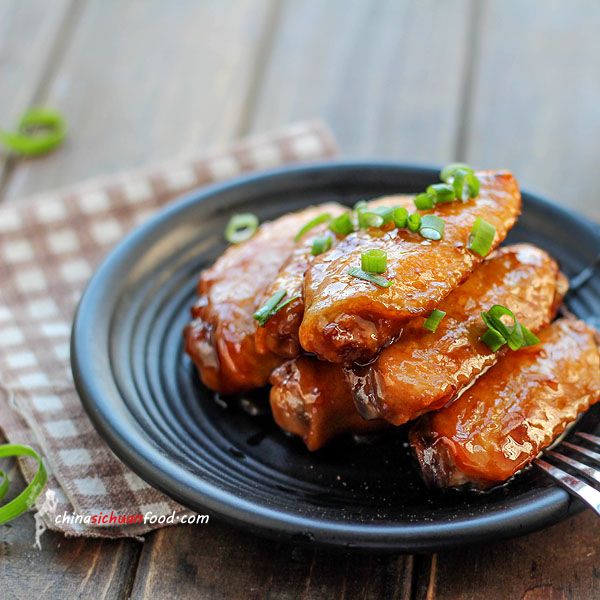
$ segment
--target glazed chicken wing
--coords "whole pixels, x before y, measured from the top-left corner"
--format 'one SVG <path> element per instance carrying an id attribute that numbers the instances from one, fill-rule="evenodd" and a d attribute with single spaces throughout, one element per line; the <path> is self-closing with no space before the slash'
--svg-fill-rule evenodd
<path id="1" fill-rule="evenodd" d="M 329 224 L 324 224 L 315 228 L 302 238 L 271 284 L 266 289 L 264 300 L 283 289 L 287 290 L 287 298 L 296 298 L 270 318 L 264 326 L 258 327 L 256 335 L 256 344 L 259 352 L 270 352 L 286 358 L 292 358 L 299 355 L 302 350 L 299 342 L 298 335 L 304 312 L 303 283 L 305 273 L 309 266 L 316 258 L 311 252 L 313 242 L 316 238 L 328 234 Z M 368 203 L 370 208 L 382 206 L 413 208 L 413 196 L 402 196 L 387 196 Z M 340 237 L 330 234 L 333 248 L 340 241 Z M 330 214 L 335 217 L 343 212 L 342 206 L 337 211 L 329 210 Z"/>
<path id="2" fill-rule="evenodd" d="M 239 392 L 265 385 L 272 370 L 282 362 L 280 358 L 269 352 L 259 353 L 255 345 L 255 335 L 257 324 L 252 315 L 259 306 L 264 292 L 295 247 L 294 237 L 300 228 L 308 221 L 323 212 L 339 210 L 339 204 L 326 204 L 300 211 L 263 224 L 252 238 L 239 244 L 230 246 L 216 262 L 202 273 L 198 286 L 199 298 L 192 310 L 193 321 L 185 328 L 185 347 L 199 371 L 202 381 L 211 389 L 226 394 Z"/>
<path id="3" fill-rule="evenodd" d="M 384 421 L 364 420 L 355 409 L 342 367 L 335 364 L 321 362 L 311 357 L 301 357 L 286 362 L 273 372 L 270 380 L 273 386 L 270 393 L 270 404 L 275 421 L 284 430 L 302 437 L 309 450 L 317 450 L 333 437 L 345 432 L 364 433 L 385 428 L 390 425 Z"/>
<path id="4" fill-rule="evenodd" d="M 527 244 L 520 244 L 500 249 L 475 270 L 469 279 L 446 297 L 436 308 L 447 313 L 433 333 L 423 328 L 424 318 L 415 318 L 407 324 L 398 341 L 383 350 L 377 359 L 367 367 L 348 368 L 347 373 L 358 411 L 366 418 L 383 418 L 396 425 L 400 425 L 424 413 L 441 407 L 484 370 L 496 362 L 501 353 L 493 353 L 479 338 L 487 329 L 480 314 L 498 303 L 510 309 L 521 323 L 534 332 L 539 330 L 551 321 L 567 289 L 567 282 L 553 259 L 543 250 Z"/>
<path id="5" fill-rule="evenodd" d="M 477 172 L 481 187 L 478 197 L 467 201 L 439 204 L 429 212 L 445 220 L 445 234 L 443 240 L 432 242 L 406 230 L 380 231 L 362 230 L 349 235 L 333 249 L 314 260 L 305 274 L 304 285 L 305 312 L 299 336 L 302 347 L 322 359 L 333 362 L 367 361 L 397 336 L 406 322 L 413 317 L 427 314 L 446 296 L 465 279 L 483 259 L 467 248 L 467 241 L 476 218 L 481 217 L 496 228 L 494 247 L 502 241 L 520 213 L 521 201 L 518 185 L 510 172 Z M 351 267 L 360 267 L 362 253 L 370 248 L 386 251 L 388 268 L 385 277 L 394 283 L 391 287 L 383 288 L 351 276 L 348 272 Z"/>
<path id="6" fill-rule="evenodd" d="M 550 444 L 578 415 L 600 399 L 600 355 L 596 339 L 597 333 L 582 322 L 571 320 L 558 320 L 538 334 L 542 343 L 507 354 L 456 401 L 440 411 L 426 415 L 415 425 L 410 435 L 411 444 L 417 456 L 426 482 L 438 487 L 470 485 L 482 489 L 504 482 L 534 459 L 539 452 Z"/>

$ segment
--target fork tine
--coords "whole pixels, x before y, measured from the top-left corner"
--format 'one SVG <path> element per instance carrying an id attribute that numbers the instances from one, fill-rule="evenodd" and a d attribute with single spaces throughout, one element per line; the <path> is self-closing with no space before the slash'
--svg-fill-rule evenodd
<path id="1" fill-rule="evenodd" d="M 600 470 L 597 470 L 581 462 L 557 452 L 553 451 L 547 451 L 547 454 L 568 465 L 578 472 L 582 474 L 596 482 L 600 483 Z"/>
<path id="2" fill-rule="evenodd" d="M 600 437 L 595 435 L 590 434 L 581 432 L 576 432 L 576 435 L 592 444 L 593 445 L 595 449 L 600 449 Z"/>
<path id="3" fill-rule="evenodd" d="M 580 498 L 591 507 L 596 513 L 600 515 L 600 492 L 594 488 L 559 468 L 552 465 L 541 459 L 537 459 L 534 464 L 549 475 L 560 485 Z"/>
<path id="4" fill-rule="evenodd" d="M 600 453 L 598 453 L 578 445 L 566 441 L 561 444 L 567 447 L 578 452 L 583 455 L 584 455 L 592 460 L 597 461 L 600 465 Z"/>

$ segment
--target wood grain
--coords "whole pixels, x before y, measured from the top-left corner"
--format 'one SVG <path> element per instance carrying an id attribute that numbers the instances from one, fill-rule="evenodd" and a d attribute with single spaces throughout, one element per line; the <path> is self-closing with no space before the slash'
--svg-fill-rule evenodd
<path id="1" fill-rule="evenodd" d="M 600 538 L 600 519 L 589 510 L 582 514 L 538 533 L 493 545 L 443 553 L 437 557 L 437 567 L 434 577 L 436 599 L 467 600 L 485 598 L 489 600 L 515 598 L 526 600 L 559 599 L 591 599 L 600 597 L 600 548 L 598 542 Z"/>
<path id="2" fill-rule="evenodd" d="M 331 125 L 344 153 L 352 155 L 393 157 L 410 161 L 445 161 L 452 158 L 460 119 L 463 77 L 469 51 L 472 4 L 467 0 L 436 1 L 432 0 L 384 0 L 373 2 L 358 0 L 334 0 L 327 2 L 291 0 L 283 3 L 272 50 L 265 69 L 250 127 L 254 131 L 284 124 L 294 119 L 320 117 Z"/>
<path id="3" fill-rule="evenodd" d="M 166 3 L 162 0 L 123 2 L 119 0 L 90 0 L 82 14 L 73 38 L 43 97 L 45 103 L 62 111 L 68 121 L 71 133 L 67 142 L 60 150 L 40 160 L 20 164 L 9 181 L 5 193 L 11 199 L 38 191 L 51 189 L 86 178 L 129 168 L 220 145 L 236 137 L 253 77 L 255 61 L 261 46 L 261 39 L 269 24 L 272 0 L 180 0 Z"/>
<path id="4" fill-rule="evenodd" d="M 479 166 L 511 168 L 525 185 L 531 185 L 563 204 L 600 219 L 598 144 L 600 137 L 600 79 L 598 72 L 600 61 L 600 37 L 597 32 L 600 21 L 600 3 L 590 0 L 528 0 L 507 0 L 503 2 L 486 1 L 482 16 L 473 86 L 469 94 L 472 99 L 464 156 L 459 156 Z"/>
<path id="5" fill-rule="evenodd" d="M 207 598 L 215 599 L 248 600 L 254 598 L 293 599 L 321 599 L 334 597 L 376 599 L 380 598 L 406 600 L 410 597 L 412 577 L 412 557 L 317 550 L 262 539 L 220 522 L 211 520 L 207 526 L 180 526 L 174 529 L 157 531 L 149 536 L 142 553 L 132 593 L 132 599 Z"/>
<path id="6" fill-rule="evenodd" d="M 35 533 L 35 524 L 32 514 L 28 513 L 9 523 L 0 527 L 0 595 L 3 600 L 14 600 L 26 598 L 75 598 L 116 599 L 126 597 L 129 592 L 141 546 L 139 542 L 132 540 L 115 541 L 66 538 L 61 534 L 47 531 L 41 537 L 42 550 L 34 549 Z M 24 488 L 25 483 L 16 466 L 9 473 L 11 487 L 7 499 L 11 499 Z M 0 433 L 0 444 L 5 441 Z"/>
<path id="7" fill-rule="evenodd" d="M 0 128 L 10 130 L 14 128 L 19 117 L 25 110 L 39 101 L 41 89 L 46 76 L 51 70 L 54 59 L 60 51 L 60 41 L 69 20 L 68 13 L 73 0 L 49 0 L 43 3 L 25 2 L 21 0 L 3 0 L 0 4 L 0 91 Z M 0 159 L 0 189 L 12 162 L 1 148 Z"/>

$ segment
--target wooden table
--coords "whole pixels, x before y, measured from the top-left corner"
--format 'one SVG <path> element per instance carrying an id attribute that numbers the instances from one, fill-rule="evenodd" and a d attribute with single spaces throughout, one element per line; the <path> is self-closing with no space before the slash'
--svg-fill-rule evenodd
<path id="1" fill-rule="evenodd" d="M 478 166 L 510 167 L 525 184 L 599 220 L 600 60 L 600 4 L 593 0 L 237 0 L 0 0 L 0 118 L 7 126 L 29 105 L 42 104 L 63 110 L 71 127 L 68 143 L 57 153 L 35 161 L 0 160 L 0 200 L 14 202 L 24 195 L 205 148 L 215 148 L 241 136 L 270 129 L 301 118 L 320 117 L 332 126 L 345 156 L 378 156 L 410 161 L 445 162 L 461 158 Z M 513 541 L 427 556 L 379 555 L 301 549 L 260 539 L 212 519 L 208 526 L 168 528 L 147 535 L 144 542 L 73 540 L 47 532 L 41 553 L 33 549 L 33 519 L 26 515 L 2 530 L 0 542 L 0 594 L 7 598 L 121 598 L 131 595 L 135 598 L 334 598 L 600 598 L 600 521 L 588 512 L 546 530 Z"/>

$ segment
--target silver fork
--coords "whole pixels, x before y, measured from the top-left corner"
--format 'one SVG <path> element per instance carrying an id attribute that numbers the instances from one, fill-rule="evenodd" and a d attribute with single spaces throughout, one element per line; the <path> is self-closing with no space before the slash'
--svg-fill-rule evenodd
<path id="1" fill-rule="evenodd" d="M 556 450 L 548 450 L 544 454 L 562 463 L 569 466 L 570 470 L 577 473 L 577 477 L 566 471 L 540 458 L 535 460 L 534 464 L 554 479 L 557 483 L 589 505 L 600 516 L 600 453 L 580 445 L 565 441 L 560 444 L 557 450 L 566 447 L 586 457 L 593 466 L 581 462 Z M 596 450 L 600 450 L 600 436 L 580 432 L 576 432 L 576 436 L 587 442 Z"/>

